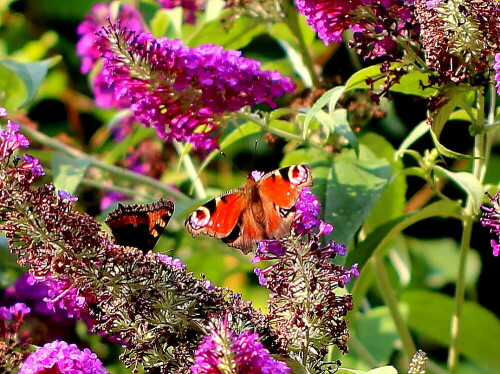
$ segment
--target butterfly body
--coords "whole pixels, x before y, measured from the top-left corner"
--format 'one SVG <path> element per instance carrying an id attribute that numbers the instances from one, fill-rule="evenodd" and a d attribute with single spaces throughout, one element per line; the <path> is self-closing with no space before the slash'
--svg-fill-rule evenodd
<path id="1" fill-rule="evenodd" d="M 295 205 L 303 188 L 312 185 L 311 169 L 305 165 L 292 165 L 271 172 L 264 175 L 254 172 L 248 178 L 244 187 L 231 190 L 209 201 L 190 214 L 185 223 L 187 229 L 193 236 L 204 234 L 218 238 L 228 245 L 241 249 L 245 253 L 250 252 L 254 244 L 260 240 L 281 238 L 289 234 L 295 213 Z"/>
<path id="2" fill-rule="evenodd" d="M 124 246 L 134 247 L 139 249 L 146 253 L 153 248 L 161 235 L 172 215 L 174 210 L 174 205 L 170 200 L 160 199 L 159 201 L 149 204 L 133 204 L 125 206 L 119 203 L 117 208 L 111 212 L 109 214 L 105 221 L 110 228 L 117 244 Z"/>

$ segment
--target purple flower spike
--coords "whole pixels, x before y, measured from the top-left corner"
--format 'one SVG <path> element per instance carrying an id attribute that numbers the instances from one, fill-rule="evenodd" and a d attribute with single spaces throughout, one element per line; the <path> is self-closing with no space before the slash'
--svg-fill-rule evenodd
<path id="1" fill-rule="evenodd" d="M 209 331 L 209 335 L 204 337 L 203 341 L 198 348 L 195 355 L 195 364 L 190 367 L 193 374 L 212 374 L 229 372 L 239 374 L 289 374 L 291 371 L 285 363 L 274 359 L 270 355 L 259 340 L 259 335 L 248 330 L 238 334 L 228 328 L 227 317 L 220 324 L 220 326 L 214 326 Z"/>
<path id="2" fill-rule="evenodd" d="M 498 256 L 500 252 L 500 191 L 493 196 L 486 193 L 490 201 L 493 206 L 489 207 L 484 205 L 480 206 L 483 211 L 482 216 L 480 220 L 483 226 L 490 227 L 490 232 L 496 235 L 497 239 L 495 240 L 491 240 L 490 243 L 492 247 L 494 256 Z"/>
<path id="3" fill-rule="evenodd" d="M 496 83 L 497 91 L 497 92 L 500 96 L 500 53 L 496 53 L 498 54 L 495 54 L 495 63 L 493 67 L 493 68 L 495 71 L 495 75 L 494 79 Z"/>
<path id="4" fill-rule="evenodd" d="M 288 78 L 283 78 L 277 72 L 260 71 L 260 62 L 242 57 L 240 51 L 227 51 L 216 45 L 202 45 L 195 48 L 188 48 L 180 40 L 156 39 L 149 33 L 140 33 L 130 29 L 114 25 L 101 30 L 102 39 L 98 43 L 103 59 L 103 76 L 105 81 L 115 94 L 117 100 L 125 99 L 129 101 L 131 111 L 136 120 L 154 128 L 159 136 L 169 141 L 177 140 L 191 143 L 196 150 L 211 151 L 217 147 L 218 127 L 222 117 L 230 112 L 259 103 L 266 103 L 272 107 L 276 106 L 274 99 L 294 90 L 296 85 Z"/>
<path id="5" fill-rule="evenodd" d="M 158 253 L 155 252 L 155 255 L 163 262 L 176 268 L 181 269 L 186 269 L 187 267 L 187 265 L 183 264 L 180 259 L 174 258 L 170 256 L 164 254 Z"/>
<path id="6" fill-rule="evenodd" d="M 37 374 L 42 372 L 64 374 L 101 374 L 107 372 L 98 357 L 88 349 L 80 350 L 76 345 L 57 340 L 53 342 L 45 344 L 43 347 L 39 348 L 30 355 L 23 364 L 18 374 Z"/>

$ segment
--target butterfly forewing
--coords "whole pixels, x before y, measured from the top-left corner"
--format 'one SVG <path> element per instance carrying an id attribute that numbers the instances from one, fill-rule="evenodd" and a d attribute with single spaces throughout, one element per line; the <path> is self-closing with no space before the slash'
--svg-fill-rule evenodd
<path id="1" fill-rule="evenodd" d="M 157 202 L 149 204 L 136 204 L 126 205 L 118 204 L 118 207 L 109 214 L 105 221 L 110 228 L 117 244 L 124 246 L 135 247 L 146 253 L 153 248 L 169 221 L 174 211 L 174 204 L 168 200 L 161 199 Z"/>

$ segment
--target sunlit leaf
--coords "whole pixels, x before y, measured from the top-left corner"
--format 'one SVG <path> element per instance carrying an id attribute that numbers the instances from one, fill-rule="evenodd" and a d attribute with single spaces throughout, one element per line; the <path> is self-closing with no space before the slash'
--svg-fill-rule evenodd
<path id="1" fill-rule="evenodd" d="M 91 162 L 90 158 L 81 158 L 77 159 L 60 152 L 56 152 L 53 157 L 52 164 L 53 174 L 54 172 L 53 183 L 58 190 L 65 190 L 71 193 L 75 192 L 85 174 L 87 169 Z"/>
<path id="2" fill-rule="evenodd" d="M 500 320 L 492 313 L 474 302 L 464 301 L 458 347 L 460 353 L 492 373 L 496 373 L 500 367 L 500 357 L 498 353 L 500 330 Z M 423 290 L 414 290 L 403 293 L 401 300 L 409 307 L 408 324 L 413 330 L 444 347 L 448 347 L 450 343 L 450 325 L 455 302 L 452 297 Z"/>

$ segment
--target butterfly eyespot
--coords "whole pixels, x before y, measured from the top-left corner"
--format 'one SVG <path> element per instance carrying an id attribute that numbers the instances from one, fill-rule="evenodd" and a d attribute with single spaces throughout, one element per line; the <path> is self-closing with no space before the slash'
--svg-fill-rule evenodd
<path id="1" fill-rule="evenodd" d="M 290 187 L 295 188 L 294 184 L 295 185 L 299 185 L 303 183 L 308 182 L 307 181 L 309 177 L 309 172 L 307 168 L 301 165 L 293 165 L 289 167 L 288 177 L 290 181 L 293 185 Z"/>
<path id="2" fill-rule="evenodd" d="M 189 219 L 189 222 L 192 228 L 196 230 L 200 229 L 206 226 L 211 222 L 211 217 L 209 209 L 203 206 L 200 206 L 196 211 L 192 213 Z"/>

